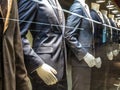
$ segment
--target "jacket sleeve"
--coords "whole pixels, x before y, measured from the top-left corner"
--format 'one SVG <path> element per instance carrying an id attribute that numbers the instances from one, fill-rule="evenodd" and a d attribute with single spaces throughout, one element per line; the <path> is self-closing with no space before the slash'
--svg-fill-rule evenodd
<path id="1" fill-rule="evenodd" d="M 67 27 L 71 27 L 69 28 L 67 28 L 65 34 L 66 41 L 68 45 L 71 49 L 78 59 L 79 60 L 83 59 L 83 58 L 87 53 L 87 52 L 84 47 L 83 48 L 80 42 L 79 43 L 78 36 L 80 35 L 78 35 L 81 30 L 76 28 L 78 28 L 78 26 L 80 26 L 82 19 L 81 17 L 71 14 L 70 14 L 67 19 Z M 81 8 L 79 8 L 76 6 L 72 6 L 70 10 L 70 12 L 80 15 L 82 15 L 82 13 L 83 13 Z M 70 28 L 72 27 L 74 27 L 74 28 Z"/>
<path id="2" fill-rule="evenodd" d="M 33 72 L 34 70 L 44 63 L 43 61 L 35 52 L 31 47 L 29 42 L 26 36 L 27 33 L 29 28 L 30 28 L 31 25 L 36 13 L 37 9 L 37 3 L 32 1 L 33 0 L 19 0 L 18 3 L 19 21 L 20 19 L 20 28 L 22 40 L 23 48 L 24 53 L 25 61 L 26 66 L 29 73 Z"/>

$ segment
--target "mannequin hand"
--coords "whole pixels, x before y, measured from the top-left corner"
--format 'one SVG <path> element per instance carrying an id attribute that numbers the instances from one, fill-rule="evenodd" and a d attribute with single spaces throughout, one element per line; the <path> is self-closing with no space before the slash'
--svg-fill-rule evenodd
<path id="1" fill-rule="evenodd" d="M 89 67 L 94 67 L 96 63 L 95 61 L 95 57 L 92 55 L 88 53 L 83 57 L 83 58 L 86 63 L 87 63 Z"/>
<path id="2" fill-rule="evenodd" d="M 36 71 L 38 75 L 47 85 L 51 85 L 56 84 L 57 80 L 57 79 L 54 74 L 57 74 L 56 70 L 50 66 L 46 64 L 43 64 L 43 65 L 36 69 Z"/>
<path id="3" fill-rule="evenodd" d="M 116 56 L 120 53 L 119 52 L 117 49 L 113 51 L 113 55 Z"/>
<path id="4" fill-rule="evenodd" d="M 107 56 L 109 60 L 113 60 L 113 54 L 114 53 L 110 52 L 106 54 L 108 55 Z"/>
<path id="5" fill-rule="evenodd" d="M 95 58 L 96 64 L 95 66 L 98 68 L 102 68 L 101 67 L 102 62 L 100 57 L 96 57 L 98 58 Z"/>

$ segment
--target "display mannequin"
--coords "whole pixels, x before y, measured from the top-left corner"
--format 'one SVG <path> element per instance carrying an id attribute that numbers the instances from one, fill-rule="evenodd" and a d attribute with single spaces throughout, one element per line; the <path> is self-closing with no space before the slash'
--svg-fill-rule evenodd
<path id="1" fill-rule="evenodd" d="M 118 39 L 119 47 L 119 53 L 120 51 L 120 30 L 118 36 L 119 34 L 119 41 Z M 118 24 L 117 22 L 118 25 L 119 30 L 120 28 L 120 20 L 118 20 Z"/>
<path id="2" fill-rule="evenodd" d="M 106 54 L 107 53 L 108 60 L 113 60 L 113 53 L 111 47 L 112 49 L 112 45 L 109 43 L 109 47 L 107 44 L 107 48 L 106 46 L 107 50 Z M 106 24 L 109 25 L 111 25 L 107 15 L 108 15 L 108 11 L 106 10 L 101 10 L 101 11 L 103 15 L 105 20 L 106 20 Z M 107 27 L 105 28 L 110 29 L 106 31 L 108 31 L 108 35 L 107 40 L 108 38 L 107 42 L 112 42 L 111 41 L 112 37 L 112 29 Z"/>
<path id="3" fill-rule="evenodd" d="M 26 64 L 27 69 L 32 78 L 31 81 L 33 86 L 33 90 L 67 90 L 66 76 L 66 72 L 65 72 L 67 68 L 65 68 L 66 64 L 66 51 L 65 40 L 64 36 L 65 28 L 60 26 L 65 26 L 65 21 L 64 14 L 58 0 L 17 0 L 18 4 L 19 17 L 20 21 L 20 26 L 22 41 L 23 45 L 24 53 Z M 29 42 L 27 38 L 26 37 L 28 31 L 30 31 L 32 35 L 33 39 L 33 46 L 31 47 Z M 30 21 L 29 23 L 25 23 L 21 21 Z M 53 6 L 57 7 L 58 9 L 53 8 Z M 34 22 L 36 23 L 31 23 Z M 44 24 L 39 24 L 42 23 Z M 55 25 L 50 25 L 53 24 Z"/>
<path id="4" fill-rule="evenodd" d="M 99 22 L 105 23 L 102 13 L 100 12 L 100 4 L 97 3 L 91 3 L 91 9 L 94 10 L 97 13 L 102 21 Z M 107 52 L 107 56 L 109 60 L 113 60 L 113 54 L 112 54 L 112 51 L 109 52 Z M 100 36 L 99 39 L 102 39 L 100 41 L 103 40 L 102 43 L 105 43 L 106 42 L 106 40 L 103 40 L 103 37 L 100 37 L 103 36 L 103 35 Z M 103 13 L 104 15 L 107 16 L 107 12 L 106 11 L 103 11 Z M 94 19 L 94 17 L 93 18 L 94 20 L 98 20 L 98 19 Z M 91 16 L 94 16 L 94 15 L 91 15 Z M 96 35 L 97 37 L 99 36 Z M 100 34 L 98 33 L 98 35 Z M 101 30 L 100 31 L 101 32 Z M 97 16 L 98 17 L 98 16 Z M 98 30 L 97 30 L 98 31 Z M 102 34 L 102 33 L 101 34 Z M 106 51 L 105 51 L 106 52 Z"/>
<path id="5" fill-rule="evenodd" d="M 72 90 L 90 90 L 91 80 L 91 67 L 97 66 L 101 65 L 101 63 L 97 65 L 96 63 L 97 61 L 101 61 L 100 58 L 96 58 L 98 59 L 96 60 L 93 53 L 95 52 L 91 50 L 94 45 L 93 40 L 94 29 L 93 28 L 93 22 L 77 16 L 72 14 L 69 14 L 68 18 L 67 19 L 67 26 L 72 27 L 76 27 L 74 28 L 68 28 L 67 27 L 65 36 L 68 46 L 68 61 L 71 61 L 72 73 Z M 85 2 L 85 0 L 75 0 L 74 5 L 73 3 L 70 9 L 70 12 L 71 12 L 84 16 L 86 18 L 91 18 L 88 5 Z M 84 30 L 79 30 L 76 28 L 81 28 Z"/>
<path id="6" fill-rule="evenodd" d="M 115 22 L 118 28 L 118 18 L 115 18 Z"/>
<path id="7" fill-rule="evenodd" d="M 105 78 L 107 73 L 108 75 L 108 69 L 107 71 L 108 66 L 107 66 L 109 62 L 108 60 L 109 58 L 107 56 L 107 51 L 106 53 L 107 48 L 106 50 L 107 44 L 106 46 L 107 37 L 106 33 L 107 29 L 106 26 L 102 25 L 106 23 L 105 19 L 104 21 L 104 17 L 103 15 L 100 11 L 100 4 L 95 3 L 91 3 L 91 15 L 92 19 L 101 23 L 101 24 L 94 23 L 95 35 L 95 54 L 96 56 L 100 56 L 102 59 L 102 67 L 98 70 L 94 68 L 92 70 L 91 90 L 105 90 L 106 86 L 106 80 Z M 105 11 L 104 10 L 104 15 L 105 13 L 107 17 L 107 12 Z M 109 59 L 113 59 L 113 54 L 112 56 L 111 54 L 112 58 Z M 99 76 L 100 74 L 101 76 L 101 77 Z"/>
<path id="8" fill-rule="evenodd" d="M 120 27 L 120 20 L 118 20 L 118 27 Z"/>
<path id="9" fill-rule="evenodd" d="M 120 32 L 119 30 L 118 36 L 119 34 L 119 41 L 118 39 L 119 47 L 119 53 L 120 51 Z M 118 28 L 120 29 L 120 20 L 118 20 Z"/>
<path id="10" fill-rule="evenodd" d="M 117 42 L 118 39 L 117 34 L 118 31 L 117 30 L 112 28 L 112 35 L 113 47 L 113 55 L 116 56 L 119 54 L 118 47 L 118 43 L 117 45 L 118 40 Z M 115 22 L 114 15 L 113 14 L 109 14 L 109 17 L 111 24 L 112 27 L 116 27 L 117 29 L 117 26 Z"/>
<path id="11" fill-rule="evenodd" d="M 115 22 L 117 26 L 118 29 L 120 29 L 120 20 L 117 19 L 119 18 L 115 18 Z M 118 44 L 119 44 L 120 38 L 120 31 L 118 31 L 118 36 L 117 34 L 118 38 Z M 120 51 L 120 49 L 118 49 L 118 54 Z M 119 45 L 118 45 L 118 46 L 119 46 Z"/>
<path id="12" fill-rule="evenodd" d="M 108 16 L 108 11 L 106 10 L 101 10 L 101 12 L 108 20 L 107 14 Z"/>
<path id="13" fill-rule="evenodd" d="M 118 35 L 119 35 L 119 41 L 118 39 L 119 47 L 119 53 L 120 51 L 120 30 Z M 120 20 L 118 20 L 118 28 L 120 29 Z"/>
<path id="14" fill-rule="evenodd" d="M 108 14 L 109 18 L 113 20 L 114 22 L 114 15 L 112 14 Z"/>
<path id="15" fill-rule="evenodd" d="M 102 14 L 99 9 L 100 9 L 100 4 L 96 3 L 91 3 L 91 9 L 96 11 L 102 20 L 102 22 L 104 22 Z"/>

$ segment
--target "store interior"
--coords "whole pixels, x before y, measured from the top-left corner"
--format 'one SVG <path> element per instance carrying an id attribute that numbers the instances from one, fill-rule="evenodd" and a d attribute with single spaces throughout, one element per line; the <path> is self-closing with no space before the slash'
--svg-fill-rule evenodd
<path id="1" fill-rule="evenodd" d="M 92 88 L 91 90 L 120 90 L 120 52 L 119 55 L 118 54 L 115 58 L 114 56 L 114 60 L 108 61 L 106 60 L 104 63 L 104 64 L 103 68 L 99 70 L 96 72 L 98 76 L 94 77 L 94 80 L 92 80 L 96 82 L 96 84 L 95 83 L 93 83 L 91 84 Z M 114 20 L 117 22 L 115 23 L 119 26 L 117 27 L 119 30 L 120 26 L 120 0 L 86 0 L 86 5 L 87 3 L 90 9 L 91 7 L 91 3 L 95 3 L 100 4 L 100 11 L 102 10 L 106 10 L 108 13 L 108 17 L 110 13 L 112 15 L 114 16 Z M 70 7 L 74 0 L 59 0 L 59 1 L 61 4 L 63 9 L 69 10 Z M 97 84 L 97 83 L 105 83 L 103 84 Z M 65 14 L 66 16 L 67 18 L 67 13 Z M 95 76 L 94 74 L 93 76 Z M 102 75 L 103 74 L 105 75 Z M 99 86 L 96 86 L 97 85 Z"/>
<path id="2" fill-rule="evenodd" d="M 98 75 L 95 77 L 94 77 L 93 82 L 94 80 L 96 83 L 95 85 L 95 83 L 91 83 L 91 90 L 120 90 L 120 51 L 119 53 L 116 57 L 115 55 L 113 60 L 106 60 L 102 63 L 104 63 L 103 68 L 99 69 L 98 68 L 96 73 L 95 71 L 94 74 Z M 108 14 L 109 17 L 109 14 L 114 15 L 114 19 L 116 22 L 118 30 L 120 29 L 120 0 L 86 0 L 86 5 L 87 3 L 89 7 L 91 10 L 91 3 L 95 3 L 100 4 L 100 11 L 102 10 L 106 10 Z M 74 1 L 75 0 L 59 0 L 60 4 L 61 4 L 62 8 L 69 11 L 70 6 L 71 6 Z M 31 36 L 29 33 L 28 36 L 30 40 L 31 42 L 32 40 Z M 67 17 L 68 13 L 64 12 L 67 19 Z M 95 76 L 96 75 L 91 75 L 91 76 L 91 80 L 93 77 L 92 76 Z M 102 83 L 100 84 L 96 84 L 98 83 Z"/>

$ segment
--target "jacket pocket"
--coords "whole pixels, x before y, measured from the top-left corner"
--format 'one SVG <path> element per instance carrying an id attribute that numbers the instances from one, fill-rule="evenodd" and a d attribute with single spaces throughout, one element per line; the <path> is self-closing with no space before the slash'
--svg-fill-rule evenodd
<path id="1" fill-rule="evenodd" d="M 53 47 L 49 46 L 42 46 L 38 48 L 36 52 L 41 59 L 46 63 L 50 65 L 51 65 L 52 60 L 50 59 L 52 59 Z"/>
<path id="2" fill-rule="evenodd" d="M 52 53 L 53 51 L 53 47 L 49 46 L 41 46 L 35 51 L 38 53 Z"/>

